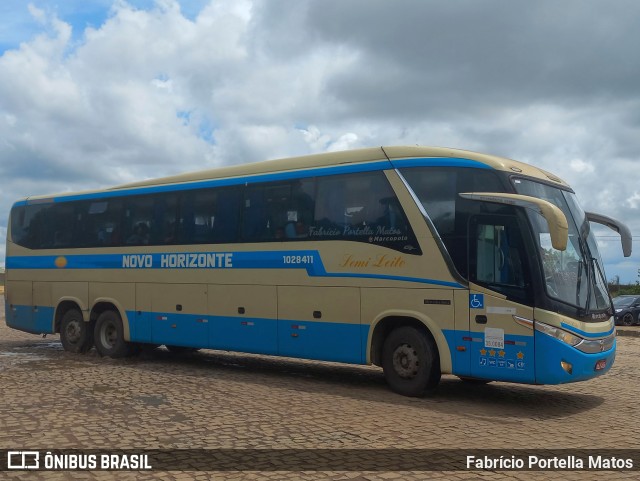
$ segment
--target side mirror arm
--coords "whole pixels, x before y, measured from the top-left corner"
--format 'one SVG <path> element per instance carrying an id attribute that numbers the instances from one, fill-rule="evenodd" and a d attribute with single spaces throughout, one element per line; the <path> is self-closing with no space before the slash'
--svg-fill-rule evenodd
<path id="1" fill-rule="evenodd" d="M 591 212 L 586 212 L 586 217 L 588 221 L 603 225 L 619 233 L 621 237 L 622 248 L 624 257 L 629 257 L 632 252 L 632 236 L 628 227 L 621 222 L 613 218 L 604 215 Z"/>

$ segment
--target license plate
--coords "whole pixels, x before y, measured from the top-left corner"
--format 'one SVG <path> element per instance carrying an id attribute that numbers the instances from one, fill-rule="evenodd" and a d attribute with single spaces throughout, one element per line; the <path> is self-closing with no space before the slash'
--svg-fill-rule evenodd
<path id="1" fill-rule="evenodd" d="M 606 366 L 606 359 L 602 359 L 602 360 L 597 361 L 595 367 L 595 371 L 601 370 L 605 368 Z"/>

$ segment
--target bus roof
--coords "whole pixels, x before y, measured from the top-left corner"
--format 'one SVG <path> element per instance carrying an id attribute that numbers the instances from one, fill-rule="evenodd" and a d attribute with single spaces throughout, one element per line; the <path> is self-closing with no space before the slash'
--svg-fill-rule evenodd
<path id="1" fill-rule="evenodd" d="M 31 196 L 28 201 L 51 199 L 52 197 L 61 198 L 99 192 L 125 190 L 174 184 L 184 184 L 209 180 L 232 178 L 239 178 L 271 173 L 302 170 L 342 165 L 364 163 L 377 161 L 428 158 L 468 159 L 485 165 L 492 169 L 516 173 L 556 183 L 565 187 L 569 186 L 556 176 L 534 166 L 506 158 L 464 150 L 438 147 L 414 146 L 385 146 L 381 147 L 368 148 L 279 159 L 211 169 L 146 180 L 114 186 L 103 190 L 67 193 L 53 195 Z"/>

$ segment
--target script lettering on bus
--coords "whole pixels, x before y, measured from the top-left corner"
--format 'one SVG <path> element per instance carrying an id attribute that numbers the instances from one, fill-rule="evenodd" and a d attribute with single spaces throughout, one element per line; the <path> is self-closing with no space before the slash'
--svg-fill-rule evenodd
<path id="1" fill-rule="evenodd" d="M 346 254 L 340 266 L 340 267 L 361 268 L 365 268 L 369 267 L 374 268 L 400 268 L 405 266 L 406 262 L 401 255 L 394 256 L 390 256 L 386 254 L 379 255 L 375 257 L 359 258 L 356 257 L 351 254 Z"/>
<path id="2" fill-rule="evenodd" d="M 154 266 L 154 255 L 150 254 L 139 254 L 123 255 L 122 260 L 122 268 L 151 268 L 155 267 L 164 268 L 233 268 L 233 253 L 177 253 L 175 254 L 162 254 L 156 255 L 156 263 Z M 156 264 L 159 256 L 159 265 Z"/>

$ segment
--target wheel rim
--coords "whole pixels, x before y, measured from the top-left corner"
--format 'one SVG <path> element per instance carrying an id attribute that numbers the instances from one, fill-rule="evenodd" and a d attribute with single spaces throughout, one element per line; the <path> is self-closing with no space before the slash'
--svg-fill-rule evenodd
<path id="1" fill-rule="evenodd" d="M 396 373 L 402 378 L 408 379 L 416 376 L 420 365 L 419 357 L 416 350 L 410 345 L 405 343 L 396 348 L 393 354 L 393 366 Z"/>
<path id="2" fill-rule="evenodd" d="M 628 313 L 623 317 L 623 324 L 628 326 L 632 324 L 633 323 L 633 319 L 632 315 Z"/>
<path id="3" fill-rule="evenodd" d="M 101 344 L 105 347 L 110 349 L 114 347 L 117 341 L 118 335 L 116 325 L 112 322 L 106 322 L 103 326 L 101 330 L 100 335 Z"/>
<path id="4" fill-rule="evenodd" d="M 68 322 L 65 329 L 65 336 L 68 341 L 72 344 L 76 344 L 80 342 L 82 338 L 82 327 L 79 320 L 73 320 Z"/>

